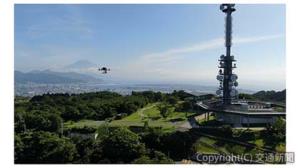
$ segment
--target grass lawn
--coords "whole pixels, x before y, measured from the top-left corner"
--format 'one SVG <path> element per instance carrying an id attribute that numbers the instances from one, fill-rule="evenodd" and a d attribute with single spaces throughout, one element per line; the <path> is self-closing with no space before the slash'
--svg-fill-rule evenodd
<path id="1" fill-rule="evenodd" d="M 227 149 L 226 151 L 225 147 L 220 147 L 215 145 L 217 141 L 213 139 L 206 137 L 200 137 L 197 141 L 194 146 L 197 152 L 209 154 L 216 154 L 223 153 L 227 153 Z"/>
<path id="2" fill-rule="evenodd" d="M 161 116 L 157 106 L 160 104 L 158 103 L 152 103 L 154 104 L 149 104 L 143 108 L 140 109 L 136 112 L 126 117 L 119 120 L 114 120 L 109 123 L 109 126 L 116 127 L 123 127 L 136 126 L 140 127 L 144 126 L 145 121 L 148 121 L 148 125 L 151 127 L 162 127 L 163 130 L 168 131 L 173 131 L 179 126 L 183 124 L 187 120 L 186 115 L 189 116 L 196 114 L 191 112 L 184 113 L 186 112 L 177 112 L 175 111 L 172 113 L 166 118 L 164 118 Z M 81 121 L 75 122 L 69 121 L 64 123 L 64 127 L 67 128 L 75 128 L 73 127 L 79 128 L 88 127 L 97 128 L 106 121 L 83 120 L 79 120 Z"/>
<path id="3" fill-rule="evenodd" d="M 275 150 L 278 152 L 286 152 L 286 145 L 283 143 L 278 143 L 280 144 L 276 145 Z"/>
<path id="4" fill-rule="evenodd" d="M 201 137 L 199 140 L 202 142 L 204 142 L 210 145 L 214 145 L 216 142 L 216 140 L 206 137 Z"/>
<path id="5" fill-rule="evenodd" d="M 163 118 L 160 114 L 160 112 L 158 108 L 159 103 L 154 103 L 148 105 L 134 113 L 124 118 L 119 120 L 115 120 L 111 122 L 110 123 L 111 126 L 144 126 L 144 124 L 147 120 L 150 127 L 162 127 L 168 129 L 174 129 L 185 122 L 187 120 L 185 112 L 177 112 L 175 111 L 168 116 L 167 118 Z M 196 113 L 188 112 L 187 112 L 187 116 L 190 116 Z"/>
<path id="6" fill-rule="evenodd" d="M 259 147 L 264 147 L 264 143 L 263 139 L 257 139 L 255 140 L 249 141 L 249 143 L 254 143 L 255 144 Z"/>
<path id="7" fill-rule="evenodd" d="M 64 123 L 64 127 L 67 128 L 74 128 L 74 127 L 78 128 L 82 128 L 86 126 L 87 127 L 97 128 L 106 121 L 102 121 L 88 120 L 81 120 L 77 122 L 75 122 L 69 121 Z"/>
<path id="8" fill-rule="evenodd" d="M 207 154 L 219 154 L 219 152 L 213 148 L 206 145 L 202 143 L 197 143 L 196 150 L 197 152 Z"/>

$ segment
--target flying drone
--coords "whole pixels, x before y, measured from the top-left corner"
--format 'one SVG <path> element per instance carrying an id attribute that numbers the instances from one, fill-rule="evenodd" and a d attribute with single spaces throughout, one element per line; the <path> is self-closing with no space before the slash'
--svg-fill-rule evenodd
<path id="1" fill-rule="evenodd" d="M 110 69 L 106 67 L 101 67 L 103 68 L 98 68 L 98 71 L 102 72 L 103 74 L 107 74 L 108 71 L 110 71 Z"/>

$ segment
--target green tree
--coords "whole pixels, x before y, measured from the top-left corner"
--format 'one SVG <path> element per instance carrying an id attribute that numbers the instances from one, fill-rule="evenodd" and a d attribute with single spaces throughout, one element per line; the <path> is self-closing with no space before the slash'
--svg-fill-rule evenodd
<path id="1" fill-rule="evenodd" d="M 25 116 L 25 123 L 26 129 L 31 130 L 40 131 L 59 132 L 61 128 L 62 119 L 59 115 L 54 112 L 40 111 L 39 110 L 35 111 L 27 112 Z"/>
<path id="2" fill-rule="evenodd" d="M 62 115 L 62 116 L 64 119 L 65 120 L 72 120 L 76 121 L 80 119 L 81 117 L 80 111 L 76 108 L 76 105 L 72 105 L 74 106 L 67 106 L 66 105 L 65 110 Z"/>
<path id="3" fill-rule="evenodd" d="M 168 106 L 164 104 L 160 104 L 158 107 L 160 112 L 160 115 L 164 118 L 166 118 L 168 115 Z"/>
<path id="4" fill-rule="evenodd" d="M 92 163 L 91 160 L 92 156 L 91 156 L 94 150 L 94 143 L 95 141 L 91 138 L 84 138 L 80 136 L 74 136 L 76 137 L 72 137 L 72 141 L 75 145 L 76 146 L 77 154 L 75 158 L 74 158 L 72 163 Z"/>
<path id="5" fill-rule="evenodd" d="M 26 126 L 25 121 L 24 114 L 23 112 L 19 112 L 15 111 L 15 115 L 14 124 L 15 132 L 18 133 L 26 131 Z"/>
<path id="6" fill-rule="evenodd" d="M 137 164 L 169 164 L 174 163 L 172 159 L 168 158 L 164 153 L 157 151 L 153 151 L 146 155 L 144 155 L 137 159 L 132 162 L 132 163 Z"/>
<path id="7" fill-rule="evenodd" d="M 116 128 L 115 130 L 110 133 L 108 137 L 104 139 L 101 143 L 102 145 L 103 155 L 107 158 L 113 163 L 120 163 L 125 162 L 123 163 L 128 163 L 141 156 L 145 153 L 145 148 L 144 144 L 140 142 L 140 137 L 136 134 L 125 128 Z"/>
<path id="8" fill-rule="evenodd" d="M 21 138 L 18 134 L 15 134 L 14 139 L 15 137 L 14 142 L 14 156 L 16 161 L 21 160 L 23 157 L 24 159 L 24 152 L 23 154 L 24 149 L 24 145 Z"/>
<path id="9" fill-rule="evenodd" d="M 232 127 L 229 125 L 223 125 L 221 128 L 221 132 L 223 135 L 221 136 L 228 137 L 232 137 L 233 135 Z"/>
<path id="10" fill-rule="evenodd" d="M 17 144 L 15 148 L 16 149 L 15 160 L 16 163 L 70 163 L 73 159 L 76 154 L 76 149 L 74 144 L 69 139 L 64 137 L 60 138 L 58 135 L 48 132 L 38 131 L 40 132 L 27 132 L 19 135 L 19 138 L 17 135 L 16 140 Z"/>
<path id="11" fill-rule="evenodd" d="M 177 104 L 178 98 L 177 98 L 174 96 L 170 96 L 167 98 L 167 102 L 172 105 L 173 105 Z"/>
<path id="12" fill-rule="evenodd" d="M 182 104 L 182 109 L 183 111 L 187 111 L 192 110 L 193 106 L 193 103 L 189 101 L 184 101 Z"/>
<path id="13" fill-rule="evenodd" d="M 95 135 L 95 139 L 100 140 L 102 140 L 108 137 L 110 133 L 110 130 L 111 132 L 109 125 L 107 124 L 109 123 L 105 121 L 105 123 L 101 124 L 96 131 Z"/>
<path id="14" fill-rule="evenodd" d="M 276 144 L 280 142 L 285 142 L 286 132 L 286 123 L 284 119 L 280 117 L 281 118 L 277 118 L 274 124 L 270 126 L 267 127 L 267 132 L 269 136 L 268 137 L 269 141 L 273 144 Z"/>
<path id="15" fill-rule="evenodd" d="M 174 110 L 171 106 L 170 108 L 169 105 L 165 103 L 163 103 L 159 105 L 158 104 L 158 108 L 160 112 L 160 114 L 163 118 L 167 118 Z"/>

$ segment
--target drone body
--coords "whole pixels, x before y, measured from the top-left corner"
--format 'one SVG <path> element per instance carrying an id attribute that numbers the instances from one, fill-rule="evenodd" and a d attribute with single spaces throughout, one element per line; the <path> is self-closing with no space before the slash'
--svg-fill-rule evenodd
<path id="1" fill-rule="evenodd" d="M 108 71 L 110 71 L 110 69 L 106 67 L 101 67 L 103 68 L 98 68 L 98 71 L 100 71 L 104 74 L 107 74 Z"/>

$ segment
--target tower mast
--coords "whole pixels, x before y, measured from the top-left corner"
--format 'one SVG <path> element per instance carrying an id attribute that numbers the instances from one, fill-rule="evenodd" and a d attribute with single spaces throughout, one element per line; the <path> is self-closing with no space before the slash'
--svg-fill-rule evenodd
<path id="1" fill-rule="evenodd" d="M 219 68 L 220 68 L 218 77 L 217 78 L 220 82 L 220 87 L 218 91 L 217 92 L 218 96 L 222 94 L 222 97 L 223 105 L 227 105 L 231 104 L 232 99 L 237 96 L 237 91 L 233 88 L 239 84 L 235 81 L 237 80 L 237 75 L 233 74 L 233 68 L 236 68 L 235 64 L 232 63 L 236 61 L 235 59 L 234 61 L 234 56 L 231 55 L 232 35 L 232 18 L 231 14 L 235 11 L 234 4 L 223 4 L 220 6 L 220 10 L 226 14 L 225 21 L 225 39 L 226 55 L 221 55 L 220 60 L 219 59 L 220 64 Z"/>

